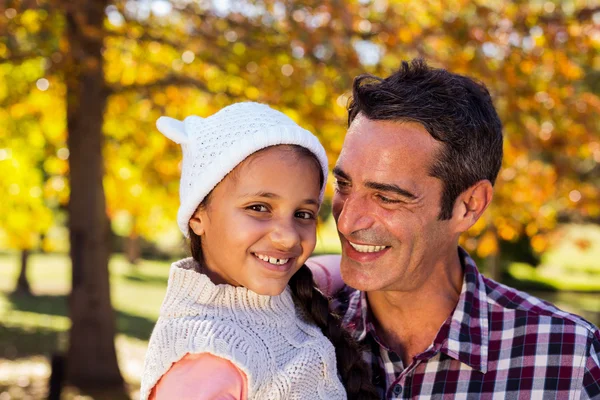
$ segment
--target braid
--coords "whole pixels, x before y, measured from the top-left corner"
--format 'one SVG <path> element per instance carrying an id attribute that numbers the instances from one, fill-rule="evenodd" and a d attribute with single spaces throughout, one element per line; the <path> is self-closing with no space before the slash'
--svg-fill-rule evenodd
<path id="1" fill-rule="evenodd" d="M 311 270 L 304 264 L 291 278 L 289 285 L 295 296 L 297 304 L 308 314 L 323 333 L 332 343 L 336 349 L 337 368 L 347 392 L 348 400 L 362 400 L 379 399 L 375 388 L 372 384 L 368 367 L 361 356 L 361 352 L 357 344 L 351 337 L 349 333 L 342 328 L 341 322 L 329 309 L 329 301 L 321 292 L 316 289 L 313 279 Z"/>

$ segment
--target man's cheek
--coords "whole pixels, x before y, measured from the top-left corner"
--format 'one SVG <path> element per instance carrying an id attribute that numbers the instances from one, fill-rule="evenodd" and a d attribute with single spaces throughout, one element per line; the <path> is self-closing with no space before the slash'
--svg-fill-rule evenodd
<path id="1" fill-rule="evenodd" d="M 339 195 L 334 194 L 334 195 L 332 199 L 332 213 L 337 223 L 338 218 L 342 211 L 343 207 L 343 202 L 340 197 Z"/>

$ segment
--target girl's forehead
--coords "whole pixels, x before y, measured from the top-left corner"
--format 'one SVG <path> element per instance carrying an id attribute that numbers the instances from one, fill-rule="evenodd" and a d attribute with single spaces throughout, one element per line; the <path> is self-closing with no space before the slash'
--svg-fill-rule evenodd
<path id="1" fill-rule="evenodd" d="M 318 163 L 309 157 L 290 150 L 289 146 L 273 146 L 251 155 L 241 163 L 217 185 L 220 192 L 239 195 L 256 192 L 267 191 L 275 194 L 280 192 L 291 195 L 297 192 L 304 192 L 305 197 L 319 197 L 320 189 L 320 171 Z"/>
<path id="2" fill-rule="evenodd" d="M 302 147 L 295 145 L 289 145 L 283 144 L 281 145 L 269 146 L 250 155 L 237 165 L 230 174 L 234 179 L 238 178 L 242 173 L 247 174 L 256 173 L 257 169 L 265 168 L 269 170 L 274 170 L 281 166 L 299 163 L 305 160 L 314 164 L 318 172 L 320 165 L 318 159 L 308 150 Z"/>

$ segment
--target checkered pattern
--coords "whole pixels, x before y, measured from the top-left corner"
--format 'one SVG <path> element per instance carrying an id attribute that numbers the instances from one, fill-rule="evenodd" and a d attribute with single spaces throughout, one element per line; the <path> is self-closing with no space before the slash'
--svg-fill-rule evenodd
<path id="1" fill-rule="evenodd" d="M 336 294 L 332 303 L 334 310 L 343 317 L 343 324 L 365 348 L 363 356 L 372 366 L 374 382 L 384 399 L 438 398 L 449 399 L 600 399 L 600 330 L 580 317 L 563 311 L 544 301 L 491 280 L 480 274 L 474 262 L 463 249 L 459 249 L 464 275 L 462 290 L 457 306 L 441 328 L 431 346 L 416 357 L 406 368 L 399 355 L 388 349 L 376 334 L 368 312 L 365 293 L 346 287 Z"/>

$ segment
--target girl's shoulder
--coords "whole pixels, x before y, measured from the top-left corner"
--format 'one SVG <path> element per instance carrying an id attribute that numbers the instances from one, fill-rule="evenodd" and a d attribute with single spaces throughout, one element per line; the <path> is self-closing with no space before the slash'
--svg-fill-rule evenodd
<path id="1" fill-rule="evenodd" d="M 321 255 L 311 257 L 306 261 L 306 265 L 310 268 L 316 285 L 323 294 L 329 297 L 333 296 L 346 285 L 341 278 L 340 267 L 341 255 Z"/>
<path id="2" fill-rule="evenodd" d="M 243 371 L 227 360 L 209 353 L 188 354 L 175 363 L 161 378 L 152 390 L 149 400 L 160 400 L 177 398 L 184 399 L 207 400 L 211 399 L 234 400 L 247 400 L 247 378 Z"/>

